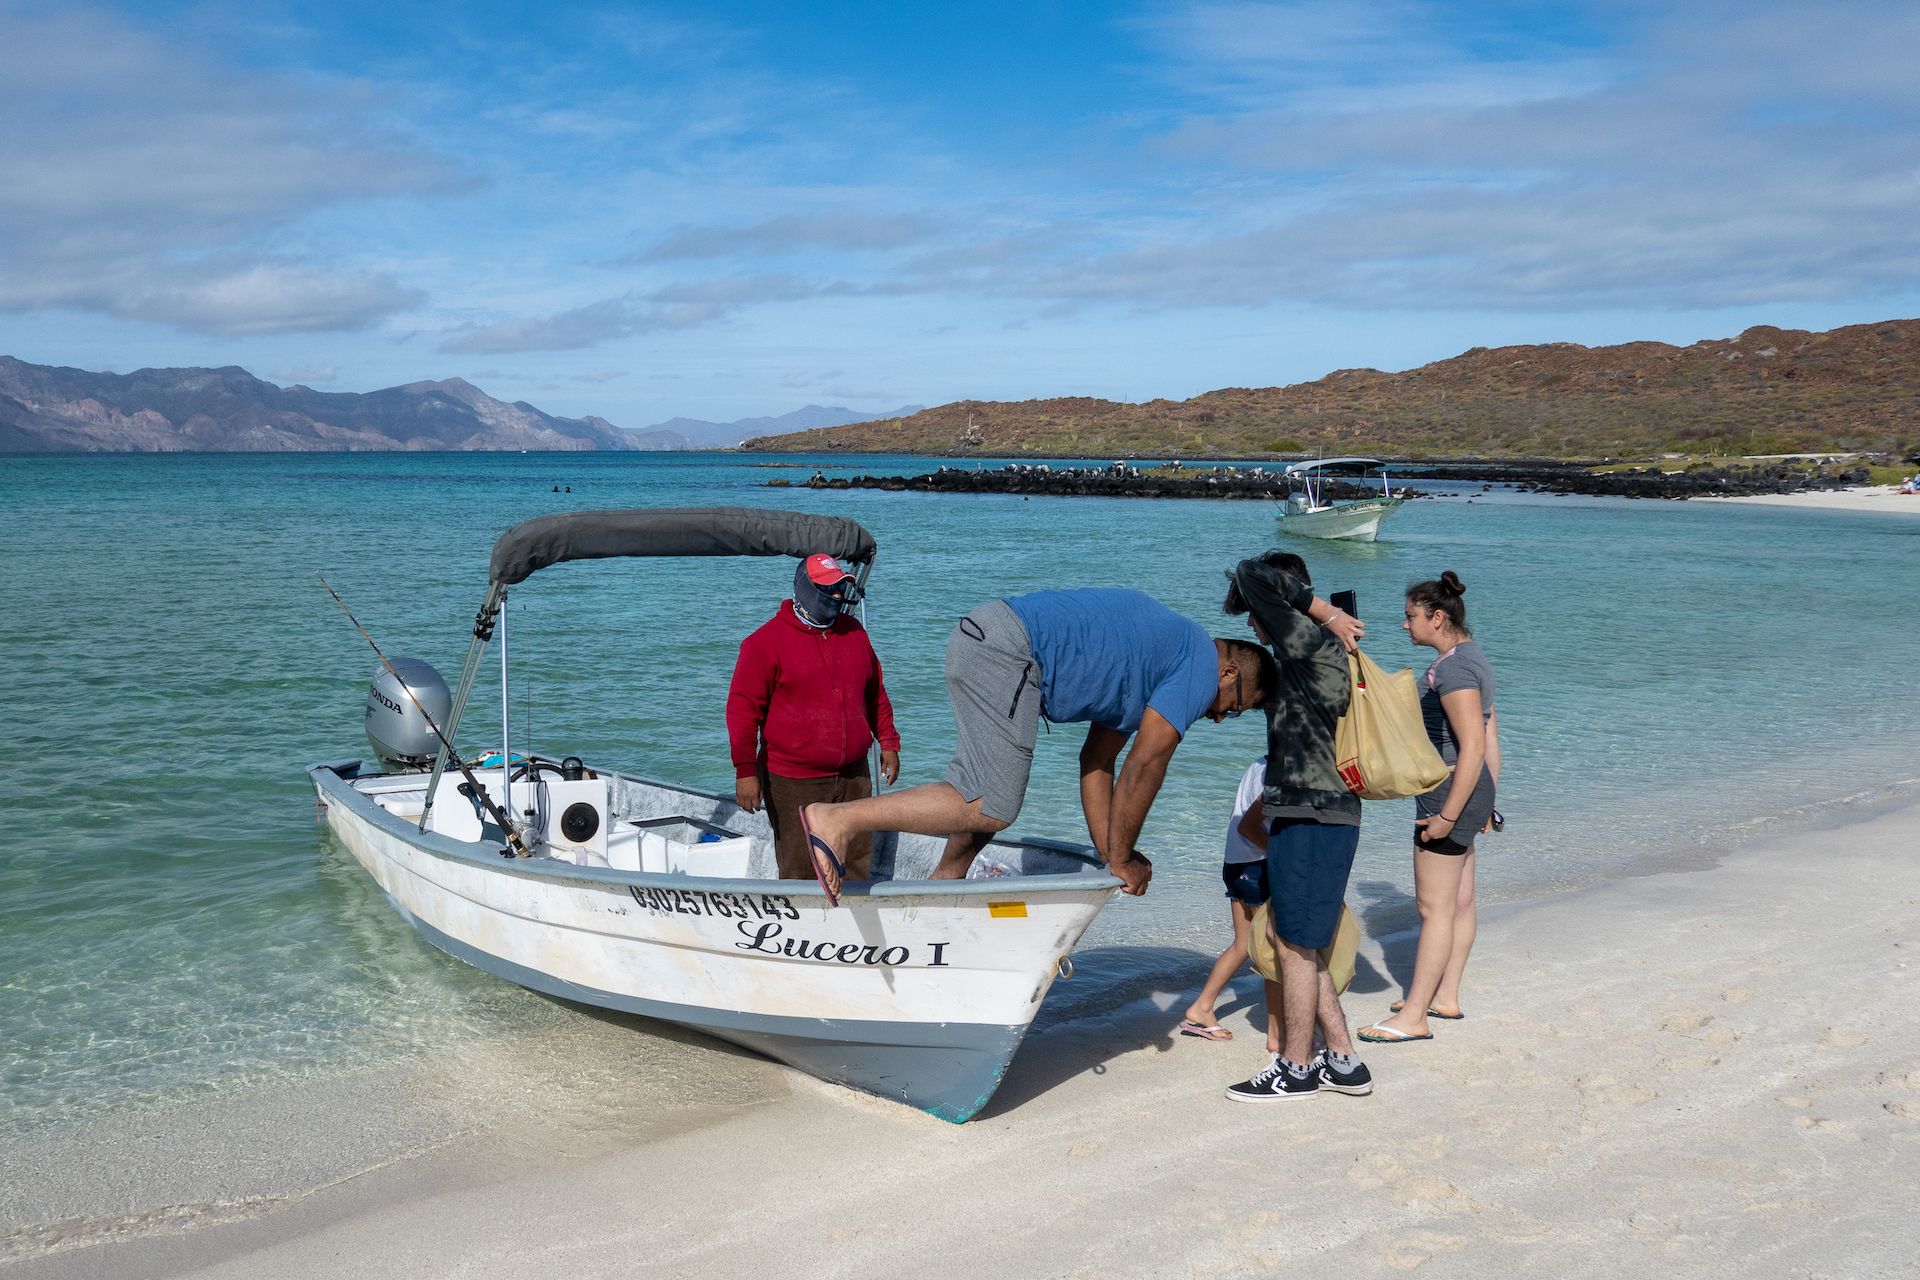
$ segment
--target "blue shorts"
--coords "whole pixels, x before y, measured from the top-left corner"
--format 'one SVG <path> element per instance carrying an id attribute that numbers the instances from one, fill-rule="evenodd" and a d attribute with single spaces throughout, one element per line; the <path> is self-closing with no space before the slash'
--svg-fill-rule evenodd
<path id="1" fill-rule="evenodd" d="M 1269 897 L 1267 864 L 1263 859 L 1249 862 L 1235 863 L 1223 863 L 1222 874 L 1227 898 L 1256 908 L 1267 902 Z"/>
<path id="2" fill-rule="evenodd" d="M 1283 941 L 1302 948 L 1321 949 L 1332 945 L 1359 839 L 1359 826 L 1299 820 L 1274 819 L 1271 824 L 1266 867 L 1273 897 L 1272 916 L 1275 931 Z"/>

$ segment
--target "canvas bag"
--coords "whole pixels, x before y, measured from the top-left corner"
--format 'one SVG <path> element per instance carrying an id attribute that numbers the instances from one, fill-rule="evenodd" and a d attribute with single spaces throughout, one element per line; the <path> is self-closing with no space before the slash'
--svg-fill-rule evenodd
<path id="1" fill-rule="evenodd" d="M 1336 994 L 1344 994 L 1355 976 L 1361 932 L 1358 921 L 1343 903 L 1332 944 L 1318 952 L 1327 965 Z M 1270 904 L 1262 904 L 1253 918 L 1249 942 L 1249 957 L 1254 970 L 1268 980 L 1279 982 L 1278 962 L 1270 922 Z"/>
<path id="2" fill-rule="evenodd" d="M 1349 709 L 1337 724 L 1334 741 L 1338 771 L 1350 790 L 1364 799 L 1381 800 L 1415 796 L 1432 790 L 1447 779 L 1450 771 L 1428 737 L 1420 707 L 1415 677 L 1410 667 L 1388 674 L 1361 651 L 1347 655 L 1352 689 Z"/>

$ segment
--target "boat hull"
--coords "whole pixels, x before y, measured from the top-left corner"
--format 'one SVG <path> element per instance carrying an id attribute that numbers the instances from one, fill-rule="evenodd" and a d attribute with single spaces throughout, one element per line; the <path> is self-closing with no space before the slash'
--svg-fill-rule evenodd
<path id="1" fill-rule="evenodd" d="M 1327 507 L 1300 512 L 1284 512 L 1277 518 L 1280 532 L 1308 538 L 1376 542 L 1381 521 L 1404 501 L 1399 498 L 1376 498 L 1339 503 Z"/>
<path id="2" fill-rule="evenodd" d="M 687 1026 L 767 1055 L 820 1078 L 911 1105 L 952 1122 L 966 1121 L 991 1098 L 1063 961 L 1110 896 L 1117 882 L 1098 870 L 954 882 L 886 882 L 850 887 L 839 908 L 830 908 L 813 882 L 723 879 L 573 865 L 545 858 L 503 859 L 496 844 L 452 839 L 388 810 L 331 765 L 310 770 L 327 825 L 428 943 L 476 968 L 545 994 Z"/>

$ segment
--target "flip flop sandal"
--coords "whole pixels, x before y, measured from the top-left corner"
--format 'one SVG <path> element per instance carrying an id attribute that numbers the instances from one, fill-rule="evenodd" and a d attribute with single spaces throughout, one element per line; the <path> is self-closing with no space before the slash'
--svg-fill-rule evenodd
<path id="1" fill-rule="evenodd" d="M 1218 1042 L 1230 1041 L 1233 1037 L 1231 1031 L 1216 1024 L 1202 1024 L 1190 1019 L 1183 1019 L 1178 1028 L 1180 1035 Z"/>
<path id="2" fill-rule="evenodd" d="M 1445 1020 L 1464 1020 L 1466 1016 L 1463 1011 L 1448 1013 L 1429 1007 L 1426 1014 L 1430 1017 Z M 1404 1007 L 1404 1001 L 1395 1001 L 1390 1006 L 1390 1012 L 1398 1014 Z"/>
<path id="3" fill-rule="evenodd" d="M 1434 1039 L 1431 1033 L 1412 1035 L 1384 1025 L 1384 1023 L 1376 1023 L 1356 1033 L 1356 1039 L 1375 1044 L 1390 1044 Z"/>
<path id="4" fill-rule="evenodd" d="M 805 817 L 803 805 L 796 811 L 801 829 L 807 841 L 810 862 L 817 880 L 826 896 L 829 907 L 837 907 L 840 903 L 840 895 L 829 883 L 822 869 L 821 857 L 824 857 L 838 878 L 844 883 L 845 868 L 829 845 L 822 839 L 813 833 Z"/>

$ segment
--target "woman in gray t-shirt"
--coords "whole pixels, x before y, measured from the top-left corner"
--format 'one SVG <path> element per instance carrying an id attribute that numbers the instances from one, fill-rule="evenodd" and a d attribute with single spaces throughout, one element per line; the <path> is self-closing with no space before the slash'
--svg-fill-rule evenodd
<path id="1" fill-rule="evenodd" d="M 1476 931 L 1474 838 L 1491 824 L 1500 765 L 1493 671 L 1467 627 L 1463 582 L 1450 570 L 1436 579 L 1415 584 L 1407 592 L 1403 625 L 1414 644 L 1439 651 L 1423 680 L 1421 705 L 1429 737 L 1452 772 L 1446 782 L 1416 799 L 1415 848 L 1415 887 L 1422 922 L 1413 977 L 1391 1017 L 1357 1033 L 1363 1039 L 1379 1043 L 1432 1038 L 1427 1018 L 1460 1019 L 1460 983 Z"/>

